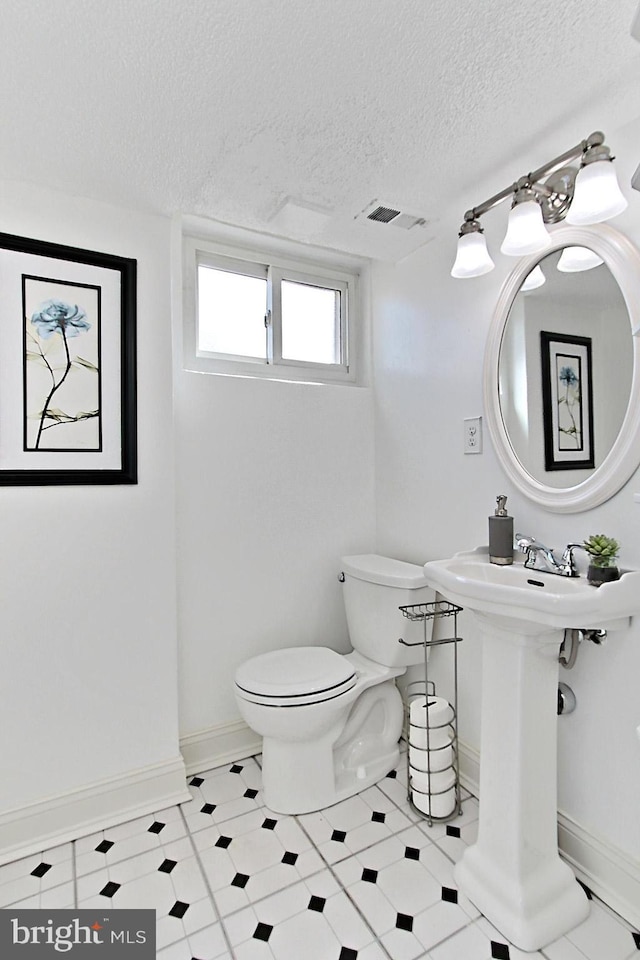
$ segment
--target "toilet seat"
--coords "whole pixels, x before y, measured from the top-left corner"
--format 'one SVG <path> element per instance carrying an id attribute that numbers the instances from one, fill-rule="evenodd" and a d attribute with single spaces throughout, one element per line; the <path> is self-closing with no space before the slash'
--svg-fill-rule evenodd
<path id="1" fill-rule="evenodd" d="M 292 707 L 319 703 L 342 696 L 352 690 L 357 682 L 357 675 L 348 659 L 326 647 L 298 647 L 279 650 L 257 656 L 242 664 L 237 670 L 235 680 L 238 696 L 250 702 L 275 707 Z"/>

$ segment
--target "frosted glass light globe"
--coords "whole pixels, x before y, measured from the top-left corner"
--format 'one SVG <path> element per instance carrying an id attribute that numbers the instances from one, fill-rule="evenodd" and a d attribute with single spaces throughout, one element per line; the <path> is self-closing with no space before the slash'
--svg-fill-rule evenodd
<path id="1" fill-rule="evenodd" d="M 469 278 L 482 275 L 492 270 L 495 265 L 488 252 L 484 235 L 478 231 L 461 235 L 458 241 L 456 260 L 451 271 L 451 276 L 455 278 Z"/>
<path id="2" fill-rule="evenodd" d="M 546 281 L 546 278 L 539 264 L 529 274 L 523 283 L 520 289 L 525 292 L 535 289 L 543 285 Z"/>
<path id="3" fill-rule="evenodd" d="M 581 168 L 576 177 L 574 195 L 566 219 L 567 224 L 580 225 L 587 225 L 605 221 L 623 212 L 628 204 L 620 189 L 612 162 L 607 159 L 592 162 Z"/>
<path id="4" fill-rule="evenodd" d="M 528 200 L 517 204 L 510 211 L 507 231 L 501 247 L 501 253 L 512 256 L 522 256 L 539 252 L 551 245 L 551 238 L 545 227 L 540 206 L 536 200 Z"/>
<path id="5" fill-rule="evenodd" d="M 579 246 L 564 248 L 557 265 L 557 269 L 561 272 L 566 272 L 568 273 L 585 271 L 601 265 L 604 261 L 593 251 L 588 248 Z"/>

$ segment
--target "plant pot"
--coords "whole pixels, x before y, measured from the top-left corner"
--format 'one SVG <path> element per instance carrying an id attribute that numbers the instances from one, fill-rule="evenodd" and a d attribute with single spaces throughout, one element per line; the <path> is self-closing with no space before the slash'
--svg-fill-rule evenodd
<path id="1" fill-rule="evenodd" d="M 617 566 L 602 567 L 594 564 L 590 564 L 587 573 L 587 579 L 589 583 L 595 586 L 599 586 L 603 583 L 615 581 L 620 578 L 620 573 Z"/>

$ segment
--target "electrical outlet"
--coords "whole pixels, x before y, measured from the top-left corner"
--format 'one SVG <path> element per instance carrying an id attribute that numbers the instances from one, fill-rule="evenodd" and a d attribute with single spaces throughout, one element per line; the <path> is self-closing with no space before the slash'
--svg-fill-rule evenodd
<path id="1" fill-rule="evenodd" d="M 464 420 L 464 454 L 478 454 L 482 453 L 482 417 L 470 418 Z"/>

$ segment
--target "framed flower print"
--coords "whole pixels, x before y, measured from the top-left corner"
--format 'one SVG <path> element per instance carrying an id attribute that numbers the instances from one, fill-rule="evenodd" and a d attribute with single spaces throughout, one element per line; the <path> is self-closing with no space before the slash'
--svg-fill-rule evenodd
<path id="1" fill-rule="evenodd" d="M 545 465 L 547 471 L 594 468 L 593 398 L 592 393 L 592 338 L 567 335 L 541 331 L 542 388 Z"/>
<path id="2" fill-rule="evenodd" d="M 136 260 L 5 234 L 0 234 L 0 477 L 0 483 L 30 485 L 61 484 L 137 483 L 136 383 Z"/>

